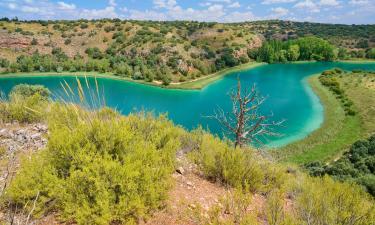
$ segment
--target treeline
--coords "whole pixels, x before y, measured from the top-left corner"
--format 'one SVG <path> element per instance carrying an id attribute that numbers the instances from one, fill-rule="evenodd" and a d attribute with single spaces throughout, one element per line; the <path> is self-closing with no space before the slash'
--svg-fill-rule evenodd
<path id="1" fill-rule="evenodd" d="M 373 48 L 366 51 L 355 51 L 349 52 L 343 48 L 338 49 L 327 41 L 317 37 L 310 36 L 287 41 L 273 40 L 267 41 L 263 43 L 262 47 L 256 50 L 250 50 L 248 56 L 259 61 L 271 63 L 280 62 L 312 60 L 321 61 L 332 61 L 337 59 L 360 58 L 364 58 L 375 59 L 375 49 Z"/>
<path id="2" fill-rule="evenodd" d="M 258 61 L 268 62 L 268 63 L 292 61 L 307 60 L 330 61 L 334 60 L 336 58 L 335 53 L 335 47 L 324 40 L 316 37 L 307 37 L 294 40 L 285 41 L 273 40 L 264 42 L 261 48 L 251 53 L 253 58 L 254 58 Z"/>
<path id="3" fill-rule="evenodd" d="M 98 50 L 91 50 L 87 51 L 91 57 L 84 59 L 81 55 L 77 55 L 70 59 L 59 47 L 52 50 L 52 54 L 40 54 L 36 52 L 30 56 L 24 55 L 19 56 L 15 62 L 11 62 L 6 59 L 0 59 L 0 67 L 5 68 L 5 72 L 15 73 L 18 72 L 55 72 L 60 73 L 65 71 L 72 72 L 86 71 L 87 72 L 97 72 L 104 73 L 111 72 L 118 76 L 127 77 L 137 80 L 144 80 L 150 82 L 156 79 L 162 81 L 164 85 L 168 85 L 171 81 L 172 78 L 171 71 L 167 66 L 163 66 L 150 68 L 149 65 L 143 63 L 143 60 L 138 58 L 132 59 L 121 57 L 98 57 Z"/>
<path id="4" fill-rule="evenodd" d="M 198 58 L 194 60 L 188 60 L 186 68 L 179 65 L 183 60 L 180 56 L 171 57 L 165 64 L 159 55 L 164 51 L 162 45 L 152 49 L 149 55 L 142 57 L 137 56 L 135 48 L 132 55 L 126 55 L 120 54 L 112 44 L 104 53 L 96 47 L 92 48 L 87 48 L 85 52 L 89 57 L 85 59 L 82 55 L 76 54 L 72 59 L 66 55 L 61 48 L 54 48 L 51 54 L 42 54 L 35 52 L 31 55 L 22 55 L 18 57 L 16 61 L 12 62 L 4 58 L 0 58 L 0 68 L 4 68 L 6 73 L 27 72 L 56 72 L 60 73 L 65 71 L 70 72 L 80 72 L 80 71 L 105 73 L 109 72 L 122 77 L 127 77 L 136 80 L 143 80 L 147 82 L 151 82 L 155 80 L 161 81 L 164 85 L 168 85 L 172 81 L 172 77 L 179 74 L 179 81 L 184 81 L 212 73 L 227 67 L 232 67 L 244 63 L 249 62 L 249 58 L 245 57 L 238 58 L 234 57 L 234 50 L 230 48 L 224 48 L 217 54 L 212 52 L 210 56 L 203 56 L 215 59 L 217 57 L 214 64 L 208 65 Z M 189 67 L 195 69 L 195 71 L 189 71 Z"/>
<path id="5" fill-rule="evenodd" d="M 353 103 L 347 96 L 345 93 L 345 91 L 341 88 L 340 84 L 335 76 L 344 74 L 343 70 L 339 68 L 335 68 L 335 69 L 324 71 L 319 77 L 319 81 L 320 81 L 322 85 L 326 86 L 336 97 L 340 102 L 346 114 L 347 115 L 354 116 L 356 113 Z"/>
<path id="6" fill-rule="evenodd" d="M 316 176 L 323 176 L 326 174 L 330 175 L 337 179 L 341 181 L 352 181 L 364 186 L 371 195 L 375 196 L 375 135 L 365 140 L 358 141 L 353 144 L 348 152 L 344 153 L 344 154 L 340 159 L 336 161 L 331 164 L 326 165 L 321 162 L 314 162 L 304 165 L 311 175 Z"/>

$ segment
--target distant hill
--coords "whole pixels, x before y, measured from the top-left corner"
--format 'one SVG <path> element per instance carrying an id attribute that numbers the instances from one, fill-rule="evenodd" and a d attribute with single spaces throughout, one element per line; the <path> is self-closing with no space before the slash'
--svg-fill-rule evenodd
<path id="1" fill-rule="evenodd" d="M 355 52 L 354 57 L 365 57 L 367 50 L 375 46 L 375 25 L 341 25 L 293 22 L 287 21 L 262 21 L 228 24 L 182 21 L 161 22 L 147 21 L 124 21 L 117 19 L 61 21 L 20 21 L 3 18 L 0 22 L 0 65 L 3 71 L 13 72 L 48 71 L 88 71 L 111 72 L 120 76 L 130 77 L 134 79 L 149 81 L 158 80 L 166 84 L 173 82 L 182 82 L 206 75 L 256 59 L 251 52 L 261 47 L 264 40 L 288 40 L 313 35 L 327 40 L 332 44 L 343 49 L 347 52 Z M 33 55 L 33 58 L 19 57 L 23 55 L 28 56 Z"/>

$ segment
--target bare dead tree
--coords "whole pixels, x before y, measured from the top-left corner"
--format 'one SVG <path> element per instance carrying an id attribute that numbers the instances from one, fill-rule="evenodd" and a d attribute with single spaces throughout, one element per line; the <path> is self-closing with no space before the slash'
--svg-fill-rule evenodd
<path id="1" fill-rule="evenodd" d="M 260 95 L 255 84 L 250 88 L 247 88 L 243 91 L 241 87 L 241 83 L 239 78 L 237 78 L 237 87 L 232 90 L 229 94 L 232 102 L 232 108 L 231 112 L 225 112 L 219 107 L 210 118 L 216 119 L 229 133 L 235 137 L 235 147 L 242 147 L 246 144 L 256 142 L 262 144 L 261 136 L 278 136 L 279 134 L 272 131 L 274 127 L 282 125 L 284 120 L 276 122 L 270 122 L 268 121 L 272 114 L 270 116 L 262 115 L 259 111 L 260 106 L 263 104 L 266 98 Z"/>

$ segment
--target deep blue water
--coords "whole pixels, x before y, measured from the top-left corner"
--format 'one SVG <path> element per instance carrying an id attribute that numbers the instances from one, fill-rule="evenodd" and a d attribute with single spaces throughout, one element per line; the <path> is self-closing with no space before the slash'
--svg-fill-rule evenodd
<path id="1" fill-rule="evenodd" d="M 167 113 L 170 119 L 188 129 L 193 129 L 200 125 L 214 133 L 221 135 L 223 131 L 216 121 L 207 118 L 218 106 L 228 112 L 232 106 L 227 94 L 236 84 L 237 75 L 239 76 L 243 86 L 250 86 L 255 82 L 262 95 L 268 97 L 261 110 L 265 114 L 273 114 L 272 120 L 278 121 L 285 118 L 284 125 L 276 130 L 283 135 L 266 141 L 270 146 L 280 146 L 304 137 L 314 130 L 318 128 L 323 121 L 323 108 L 318 99 L 306 82 L 306 78 L 310 75 L 318 73 L 330 68 L 337 67 L 347 70 L 359 69 L 370 70 L 375 70 L 375 63 L 351 63 L 333 62 L 325 63 L 318 62 L 314 63 L 279 64 L 264 65 L 250 69 L 232 73 L 213 83 L 202 90 L 172 90 L 138 84 L 130 82 L 105 78 L 97 78 L 100 87 L 103 91 L 106 105 L 115 108 L 124 114 L 140 110 L 152 111 L 156 113 Z M 73 87 L 77 86 L 76 78 L 62 75 L 56 76 L 4 77 L 0 78 L 0 91 L 8 94 L 12 87 L 20 83 L 41 84 L 49 88 L 55 95 L 64 96 L 61 85 L 64 80 Z M 90 78 L 91 87 L 95 88 L 93 78 Z M 84 79 L 80 78 L 84 87 L 85 85 Z"/>

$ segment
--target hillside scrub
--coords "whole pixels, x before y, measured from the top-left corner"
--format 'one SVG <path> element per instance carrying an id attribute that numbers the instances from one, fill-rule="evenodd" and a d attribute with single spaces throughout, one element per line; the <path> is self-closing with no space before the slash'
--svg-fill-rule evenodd
<path id="1" fill-rule="evenodd" d="M 22 84 L 14 87 L 11 91 L 9 95 L 9 101 L 3 98 L 0 102 L 0 120 L 7 122 L 10 122 L 15 120 L 24 123 L 38 122 L 42 120 L 47 115 L 45 114 L 50 105 L 49 102 L 50 91 L 46 88 L 42 86 L 36 85 L 30 85 Z"/>
<path id="2" fill-rule="evenodd" d="M 338 180 L 343 181 L 352 181 L 365 187 L 368 192 L 375 197 L 375 135 L 366 140 L 356 141 L 351 147 L 349 151 L 344 153 L 342 157 L 338 160 L 326 165 L 318 161 L 309 163 L 304 166 L 309 172 L 313 176 L 323 176 L 327 174 L 333 177 Z"/>
<path id="3" fill-rule="evenodd" d="M 135 223 L 152 217 L 153 213 L 165 206 L 168 192 L 173 184 L 171 180 L 175 168 L 176 152 L 182 149 L 189 151 L 188 156 L 197 166 L 199 172 L 207 179 L 224 186 L 234 194 L 226 197 L 216 206 L 210 209 L 208 217 L 200 213 L 191 215 L 193 219 L 204 224 L 208 223 L 223 224 L 260 224 L 259 218 L 264 218 L 270 224 L 371 224 L 375 217 L 374 200 L 360 187 L 355 184 L 335 181 L 327 176 L 314 178 L 294 168 L 288 168 L 269 159 L 268 155 L 251 148 L 234 148 L 230 140 L 222 140 L 201 129 L 188 132 L 174 125 L 163 116 L 155 117 L 150 114 L 144 113 L 122 116 L 115 111 L 107 108 L 89 111 L 77 105 L 47 102 L 41 100 L 42 104 L 47 104 L 45 115 L 49 130 L 47 148 L 22 159 L 20 168 L 1 198 L 2 207 L 8 210 L 20 209 L 15 213 L 31 212 L 35 219 L 57 212 L 58 220 L 80 224 L 118 224 Z M 266 207 L 255 211 L 248 209 L 253 194 L 264 196 Z M 13 102 L 2 102 L 7 105 Z M 35 93 L 31 97 L 41 95 Z"/>
<path id="4" fill-rule="evenodd" d="M 303 164 L 317 161 L 326 162 L 339 158 L 343 152 L 347 151 L 353 143 L 361 139 L 367 138 L 374 133 L 375 121 L 374 119 L 375 111 L 374 107 L 368 107 L 375 104 L 375 73 L 372 71 L 363 71 L 359 70 L 351 71 L 343 71 L 337 68 L 325 71 L 322 74 L 311 77 L 309 81 L 314 90 L 318 95 L 325 108 L 324 114 L 325 120 L 321 127 L 312 133 L 305 139 L 290 144 L 280 149 L 272 150 L 272 154 L 282 161 Z"/>
<path id="5" fill-rule="evenodd" d="M 205 177 L 211 180 L 220 182 L 229 187 L 235 188 L 233 195 L 224 197 L 220 203 L 225 208 L 214 207 L 210 210 L 207 217 L 203 217 L 196 213 L 191 215 L 195 220 L 200 221 L 204 224 L 212 223 L 219 224 L 264 224 L 255 218 L 264 218 L 270 224 L 366 224 L 370 225 L 375 218 L 375 211 L 373 199 L 360 187 L 349 183 L 338 182 L 327 176 L 319 178 L 313 178 L 298 171 L 271 162 L 252 149 L 235 149 L 228 143 L 224 142 L 200 130 L 192 132 L 196 149 L 191 153 L 191 157 L 197 164 Z M 248 209 L 253 193 L 259 193 L 266 197 L 266 207 L 259 212 Z M 288 201 L 293 203 L 287 208 Z"/>
<path id="6" fill-rule="evenodd" d="M 33 214 L 39 217 L 57 209 L 61 214 L 61 219 L 77 222 L 79 224 L 101 224 L 134 222 L 147 217 L 152 211 L 161 207 L 171 185 L 170 176 L 174 169 L 175 154 L 179 146 L 179 129 L 163 118 L 155 119 L 148 115 L 131 115 L 127 117 L 121 117 L 115 112 L 105 108 L 96 112 L 88 112 L 73 106 L 68 107 L 57 104 L 52 107 L 48 117 L 49 133 L 47 148 L 37 153 L 31 158 L 24 159 L 21 168 L 5 193 L 4 202 L 19 208 L 25 207 L 30 211 L 32 206 L 28 202 L 36 200 L 36 207 Z"/>

